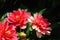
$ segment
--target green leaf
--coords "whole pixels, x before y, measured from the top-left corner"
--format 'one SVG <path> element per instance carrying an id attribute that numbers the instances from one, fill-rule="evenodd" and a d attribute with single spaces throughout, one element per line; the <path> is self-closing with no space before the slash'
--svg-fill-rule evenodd
<path id="1" fill-rule="evenodd" d="M 29 29 L 31 32 L 33 30 L 30 26 Z"/>
<path id="2" fill-rule="evenodd" d="M 30 38 L 27 38 L 27 40 L 30 40 Z"/>
<path id="3" fill-rule="evenodd" d="M 31 26 L 29 22 L 27 25 L 26 33 L 28 37 L 29 35 L 33 29 L 32 30 Z"/>
<path id="4" fill-rule="evenodd" d="M 7 14 L 8 13 L 4 14 L 1 18 L 0 21 L 2 21 L 6 18 Z"/>
<path id="5" fill-rule="evenodd" d="M 30 30 L 29 31 L 29 26 L 30 26 L 28 22 L 26 32 L 27 36 L 29 36 Z"/>
<path id="6" fill-rule="evenodd" d="M 38 13 L 43 14 L 46 9 L 47 8 L 43 9 Z"/>

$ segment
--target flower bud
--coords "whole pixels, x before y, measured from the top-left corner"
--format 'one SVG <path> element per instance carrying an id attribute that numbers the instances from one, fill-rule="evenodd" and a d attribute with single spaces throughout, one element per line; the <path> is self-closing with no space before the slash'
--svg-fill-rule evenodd
<path id="1" fill-rule="evenodd" d="M 26 34 L 24 32 L 20 32 L 19 35 L 19 36 L 24 37 L 26 37 Z"/>

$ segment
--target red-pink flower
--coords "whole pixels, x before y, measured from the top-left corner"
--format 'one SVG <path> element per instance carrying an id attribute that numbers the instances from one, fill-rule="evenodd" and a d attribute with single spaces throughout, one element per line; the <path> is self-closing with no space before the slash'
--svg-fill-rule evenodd
<path id="1" fill-rule="evenodd" d="M 15 28 L 11 25 L 8 25 L 7 21 L 5 19 L 4 23 L 1 23 L 0 21 L 0 40 L 18 40 Z"/>
<path id="2" fill-rule="evenodd" d="M 21 10 L 16 10 L 12 12 L 8 15 L 7 14 L 8 17 L 7 18 L 9 23 L 11 23 L 16 26 L 20 26 L 21 30 L 22 29 L 26 28 L 26 25 L 28 21 L 28 19 L 30 16 L 30 12 L 25 12 L 27 11 L 23 9 Z"/>
<path id="3" fill-rule="evenodd" d="M 41 35 L 42 34 L 46 35 L 44 34 L 50 34 L 50 31 L 48 31 L 52 29 L 49 27 L 50 23 L 46 20 L 48 19 L 46 19 L 40 14 L 36 14 L 38 13 L 34 14 L 34 17 L 32 17 L 32 16 L 28 19 L 31 24 L 32 24 L 32 28 L 36 30 L 36 32 L 39 32 L 37 34 L 41 33 L 39 34 Z"/>

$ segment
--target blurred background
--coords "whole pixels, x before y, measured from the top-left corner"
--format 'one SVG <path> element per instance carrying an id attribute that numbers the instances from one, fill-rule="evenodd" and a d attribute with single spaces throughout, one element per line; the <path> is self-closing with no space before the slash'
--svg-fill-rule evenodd
<path id="1" fill-rule="evenodd" d="M 32 11 L 32 14 L 36 12 L 38 12 L 43 9 L 46 8 L 46 10 L 43 14 L 44 17 L 48 18 L 48 19 L 51 23 L 51 25 L 52 31 L 50 36 L 48 36 L 50 37 L 46 36 L 40 39 L 45 40 L 60 40 L 60 0 L 0 0 L 0 19 L 1 17 L 1 16 L 8 12 L 10 12 L 14 10 L 17 10 L 18 8 L 25 9 L 27 8 L 31 13 Z M 36 40 L 41 40 L 37 38 Z"/>

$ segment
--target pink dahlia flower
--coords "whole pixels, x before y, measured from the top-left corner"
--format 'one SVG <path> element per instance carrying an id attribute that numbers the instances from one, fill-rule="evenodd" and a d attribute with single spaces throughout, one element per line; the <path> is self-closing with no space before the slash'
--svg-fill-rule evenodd
<path id="1" fill-rule="evenodd" d="M 30 16 L 30 12 L 26 12 L 26 10 L 22 9 L 23 10 L 18 10 L 11 12 L 8 16 L 7 14 L 8 17 L 7 18 L 9 23 L 11 23 L 15 26 L 20 26 L 21 29 L 25 29 L 26 27 L 27 21 L 28 23 L 28 19 Z"/>
<path id="2" fill-rule="evenodd" d="M 48 19 L 42 18 L 44 17 L 40 14 L 36 14 L 38 13 L 34 14 L 34 17 L 32 17 L 32 16 L 28 19 L 31 24 L 33 29 L 35 29 L 37 33 L 37 35 L 40 34 L 40 35 L 42 34 L 46 35 L 44 34 L 50 34 L 50 31 L 48 31 L 52 29 L 49 27 L 50 23 L 46 20 Z"/>
<path id="3" fill-rule="evenodd" d="M 4 23 L 1 23 L 0 21 L 0 40 L 18 40 L 15 28 L 11 25 L 9 27 L 7 21 L 5 19 Z"/>

